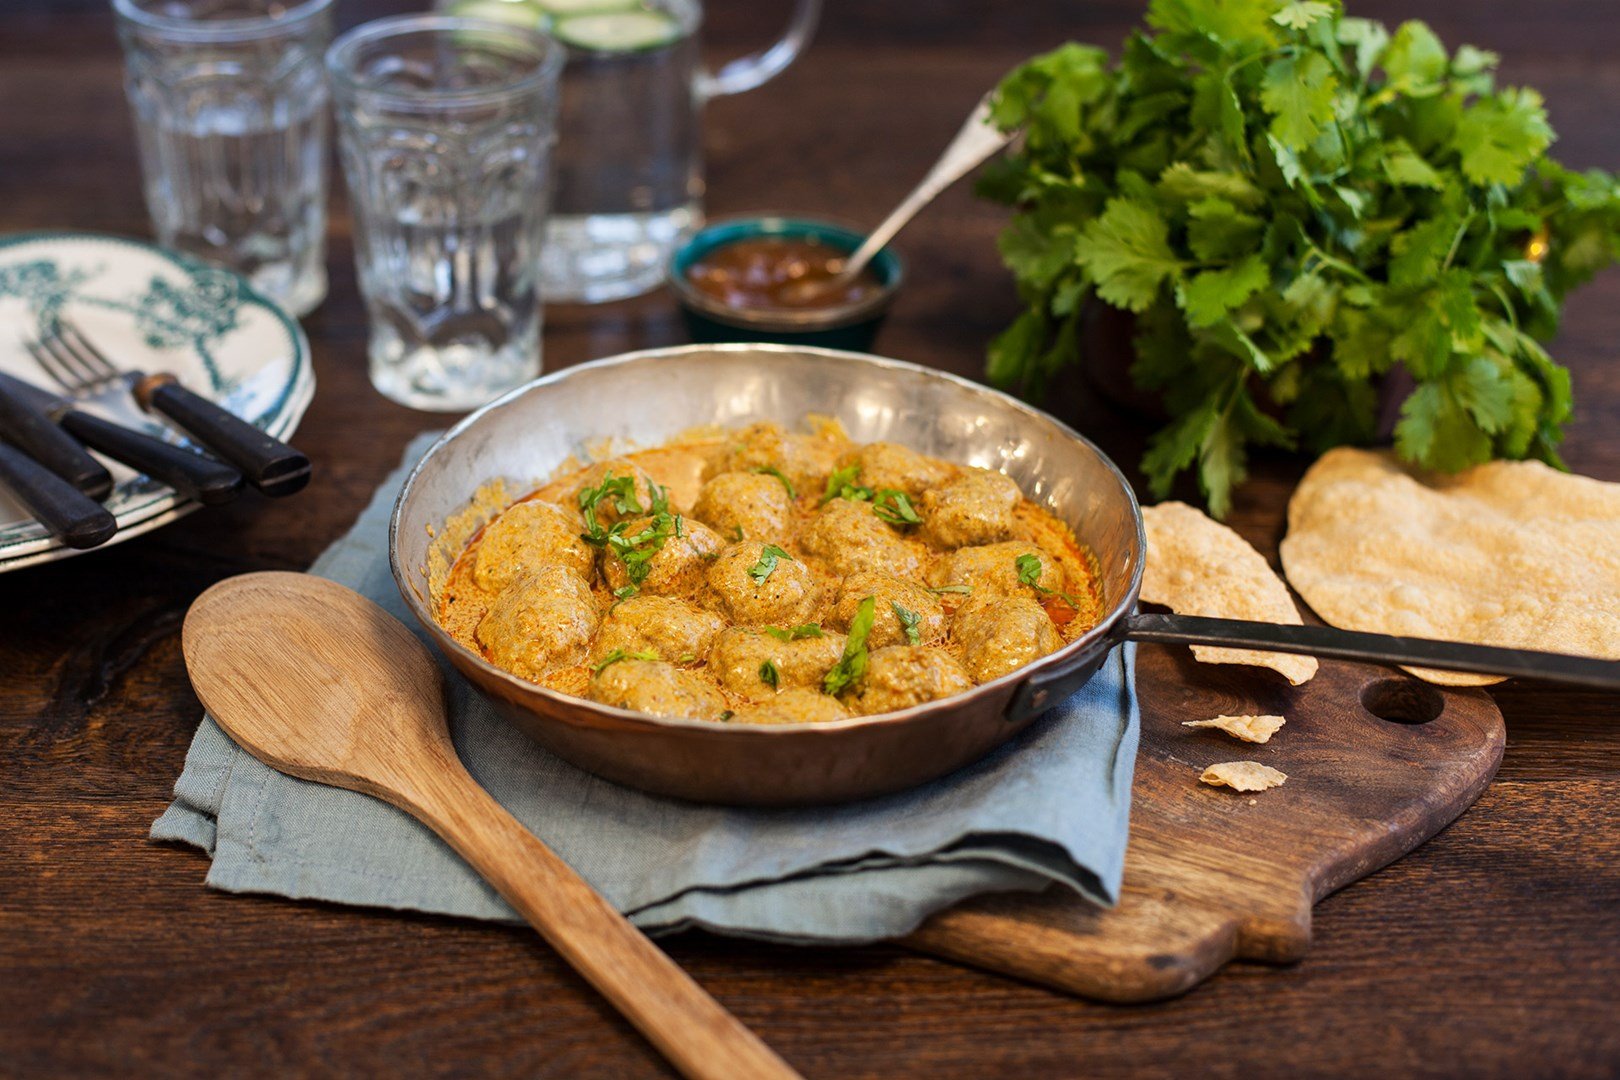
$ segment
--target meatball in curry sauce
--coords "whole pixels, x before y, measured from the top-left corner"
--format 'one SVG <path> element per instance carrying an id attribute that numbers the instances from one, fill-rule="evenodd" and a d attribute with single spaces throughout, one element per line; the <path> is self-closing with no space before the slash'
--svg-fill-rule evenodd
<path id="1" fill-rule="evenodd" d="M 950 463 L 893 443 L 854 444 L 834 421 L 815 418 L 803 433 L 766 421 L 723 434 L 697 436 L 570 470 L 499 512 L 466 544 L 436 600 L 437 620 L 462 644 L 515 675 L 560 692 L 661 717 L 758 724 L 815 723 L 901 710 L 965 692 L 1054 652 L 1096 625 L 1103 607 L 1092 557 L 1064 524 L 1026 498 L 1013 480 L 997 472 Z"/>

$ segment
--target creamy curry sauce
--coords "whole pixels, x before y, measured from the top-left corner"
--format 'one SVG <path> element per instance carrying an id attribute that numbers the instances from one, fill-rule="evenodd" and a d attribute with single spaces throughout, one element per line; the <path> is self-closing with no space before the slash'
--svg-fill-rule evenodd
<path id="1" fill-rule="evenodd" d="M 835 423 L 820 419 L 804 434 L 767 423 L 627 454 L 558 476 L 507 508 L 474 535 L 454 563 L 435 604 L 437 619 L 457 640 L 503 669 L 560 692 L 654 715 L 756 723 L 816 722 L 893 711 L 967 691 L 1058 649 L 1095 625 L 1103 609 L 1094 560 L 1063 523 L 1025 498 L 1012 480 L 998 473 L 952 464 L 891 443 L 853 444 Z"/>

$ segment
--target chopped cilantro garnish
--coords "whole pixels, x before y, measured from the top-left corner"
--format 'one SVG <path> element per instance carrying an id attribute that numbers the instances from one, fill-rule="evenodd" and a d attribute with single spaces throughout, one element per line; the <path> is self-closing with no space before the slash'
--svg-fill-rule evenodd
<path id="1" fill-rule="evenodd" d="M 795 487 L 786 475 L 777 467 L 773 465 L 757 467 L 752 470 L 755 474 L 764 474 L 774 476 L 784 487 L 790 499 L 797 500 L 797 493 Z"/>
<path id="2" fill-rule="evenodd" d="M 761 663 L 758 672 L 762 682 L 774 688 L 778 688 L 780 683 L 780 672 L 775 662 L 768 659 Z"/>
<path id="3" fill-rule="evenodd" d="M 903 629 L 908 645 L 921 645 L 920 619 L 919 615 L 906 608 L 896 601 L 891 601 L 891 606 Z"/>
<path id="4" fill-rule="evenodd" d="M 954 584 L 945 586 L 930 588 L 928 591 L 938 594 L 948 594 L 971 595 L 972 589 L 971 585 L 961 584 Z"/>
<path id="5" fill-rule="evenodd" d="M 622 598 L 635 594 L 651 570 L 651 561 L 671 535 L 682 535 L 682 517 L 672 515 L 666 511 L 659 511 L 641 532 L 626 536 L 627 526 L 624 522 L 617 523 L 604 534 L 604 545 L 623 563 L 629 582 L 618 589 L 613 594 Z"/>
<path id="6" fill-rule="evenodd" d="M 656 653 L 643 650 L 628 650 L 617 648 L 608 653 L 592 667 L 593 674 L 599 674 L 607 667 L 615 663 L 626 660 L 656 661 L 660 659 Z"/>
<path id="7" fill-rule="evenodd" d="M 583 539 L 597 546 L 603 546 L 607 530 L 597 521 L 596 508 L 605 501 L 620 515 L 640 515 L 643 511 L 636 497 L 634 477 L 628 475 L 615 477 L 610 467 L 604 474 L 600 483 L 594 487 L 582 487 L 577 496 L 579 506 L 587 526 Z"/>
<path id="8" fill-rule="evenodd" d="M 867 641 L 875 621 L 875 597 L 868 596 L 862 600 L 850 625 L 843 653 L 839 661 L 826 674 L 823 681 L 823 691 L 830 695 L 836 695 L 856 683 L 866 672 L 869 660 Z"/>
<path id="9" fill-rule="evenodd" d="M 1066 593 L 1041 585 L 1039 580 L 1043 570 L 1043 563 L 1039 556 L 1030 553 L 1017 556 L 1015 561 L 1019 582 L 1029 586 L 1042 595 L 1057 596 L 1078 612 L 1079 604 Z"/>
<path id="10" fill-rule="evenodd" d="M 749 568 L 747 572 L 757 585 L 761 585 L 775 569 L 781 559 L 792 561 L 792 556 L 780 547 L 769 543 L 763 547 L 758 561 Z"/>
<path id="11" fill-rule="evenodd" d="M 735 541 L 740 542 L 744 540 L 744 531 L 741 525 L 735 525 L 733 531 L 733 537 Z"/>
<path id="12" fill-rule="evenodd" d="M 906 494 L 896 489 L 881 489 L 875 493 L 873 500 L 873 512 L 881 519 L 890 524 L 902 527 L 920 524 L 922 520 L 915 510 Z"/>
<path id="13" fill-rule="evenodd" d="M 721 722 L 727 722 L 733 719 L 735 712 L 728 709 L 721 713 L 719 718 Z"/>
<path id="14" fill-rule="evenodd" d="M 784 642 L 809 638 L 822 638 L 824 634 L 820 626 L 816 624 L 805 624 L 791 628 L 763 627 L 763 631 L 778 640 Z"/>
<path id="15" fill-rule="evenodd" d="M 857 484 L 860 468 L 857 462 L 836 469 L 829 477 L 823 494 L 817 504 L 821 507 L 836 498 L 842 498 L 862 501 L 872 498 L 872 490 Z"/>

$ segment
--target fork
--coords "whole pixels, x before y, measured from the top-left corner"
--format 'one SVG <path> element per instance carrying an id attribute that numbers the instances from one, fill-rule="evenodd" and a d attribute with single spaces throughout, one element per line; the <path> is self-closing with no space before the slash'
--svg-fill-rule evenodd
<path id="1" fill-rule="evenodd" d="M 172 373 L 119 369 L 68 320 L 60 319 L 27 348 L 44 371 L 76 399 L 94 399 L 113 393 L 129 393 L 144 411 L 159 413 L 179 426 L 204 446 L 239 469 L 252 485 L 269 496 L 287 496 L 305 487 L 311 475 L 308 457 L 211 401 L 185 388 Z"/>

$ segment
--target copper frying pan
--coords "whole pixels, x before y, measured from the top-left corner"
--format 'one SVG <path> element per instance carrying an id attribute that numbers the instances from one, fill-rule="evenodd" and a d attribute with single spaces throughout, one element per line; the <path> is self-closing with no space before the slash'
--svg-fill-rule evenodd
<path id="1" fill-rule="evenodd" d="M 1620 662 L 1307 627 L 1137 612 L 1145 544 L 1140 509 L 1122 473 L 1094 444 L 1048 415 L 983 386 L 914 364 L 848 352 L 766 345 L 704 345 L 651 350 L 609 358 L 544 377 L 481 408 L 450 430 L 413 469 L 394 508 L 390 531 L 390 564 L 406 605 L 450 661 L 511 721 L 549 749 L 580 767 L 626 785 L 694 800 L 749 805 L 789 805 L 848 800 L 900 790 L 958 769 L 1018 733 L 1046 707 L 1088 680 L 1123 640 L 1230 645 L 1356 660 L 1536 677 L 1620 691 Z M 701 424 L 736 426 L 765 418 L 796 427 L 807 413 L 832 414 L 860 441 L 891 440 L 939 457 L 1006 472 L 1036 501 L 1067 522 L 1096 555 L 1108 612 L 1091 632 L 1057 652 L 964 694 L 904 711 L 822 724 L 757 726 L 656 718 L 555 693 L 498 669 L 445 634 L 430 614 L 435 566 L 455 537 L 444 530 L 486 481 L 505 476 L 513 491 L 525 491 L 568 458 L 611 438 L 632 445 L 653 446 Z"/>

